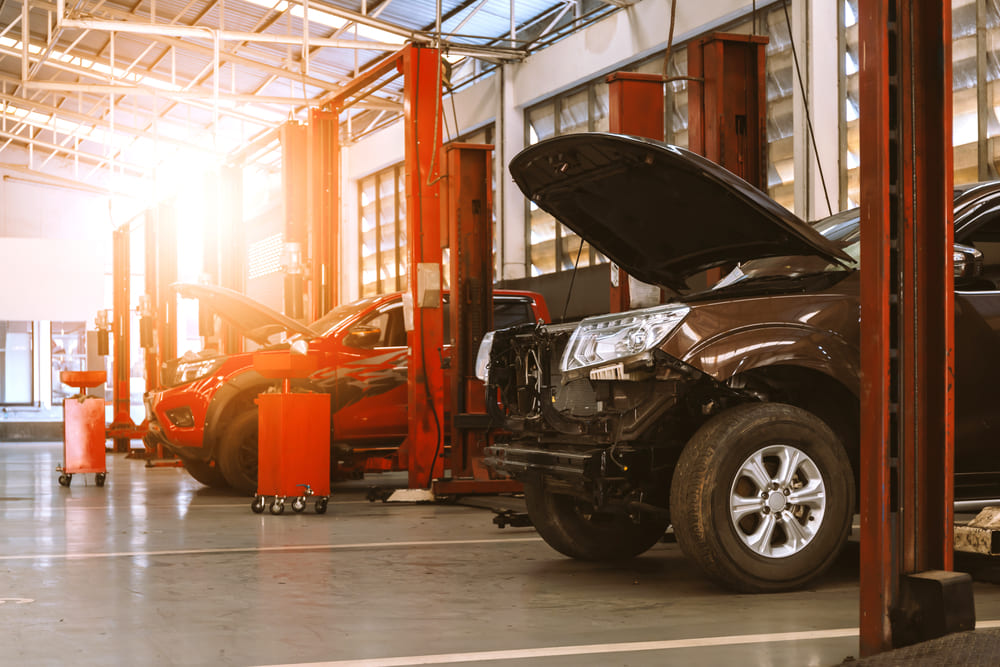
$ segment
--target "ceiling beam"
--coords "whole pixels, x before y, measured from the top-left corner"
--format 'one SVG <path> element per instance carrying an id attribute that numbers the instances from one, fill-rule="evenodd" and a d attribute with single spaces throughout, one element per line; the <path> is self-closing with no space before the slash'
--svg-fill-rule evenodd
<path id="1" fill-rule="evenodd" d="M 66 109 L 35 101 L 8 95 L 0 94 L 0 101 L 7 103 L 8 108 L 14 108 L 57 116 L 77 123 L 83 126 L 87 125 L 107 131 L 111 130 L 111 124 L 104 120 L 95 118 L 86 114 L 71 111 Z M 203 146 L 160 134 L 157 140 L 171 145 L 190 150 L 204 150 Z M 149 138 L 150 134 L 146 130 L 132 127 L 116 122 L 114 130 L 135 138 Z M 9 77 L 0 75 L 0 80 L 5 80 Z M 161 121 L 168 124 L 170 121 Z"/>
<path id="2" fill-rule="evenodd" d="M 131 95 L 154 97 L 179 101 L 202 100 L 210 101 L 216 99 L 212 94 L 199 91 L 167 91 L 142 85 L 118 83 L 112 84 L 98 84 L 52 81 L 30 81 L 23 84 L 26 88 L 63 92 L 85 92 L 98 94 Z M 222 102 L 255 103 L 263 105 L 278 105 L 300 107 L 311 104 L 315 106 L 322 104 L 322 98 L 305 98 L 297 97 L 265 96 L 257 94 L 241 94 L 219 93 L 217 99 Z M 377 110 L 402 111 L 402 103 L 379 98 L 368 98 L 358 106 Z M 269 121 L 253 117 L 253 122 L 266 126 L 270 126 L 279 121 Z"/>
<path id="3" fill-rule="evenodd" d="M 2 179 L 7 180 L 21 180 L 25 182 L 34 182 L 41 185 L 50 185 L 63 188 L 70 188 L 94 194 L 106 196 L 110 194 L 117 196 L 134 197 L 136 193 L 130 189 L 116 189 L 113 193 L 107 188 L 96 186 L 84 181 L 34 169 L 21 165 L 6 163 L 0 163 L 0 172 L 12 172 L 3 174 Z M 16 176 L 11 174 L 22 174 L 22 176 Z"/>
<path id="4" fill-rule="evenodd" d="M 241 65 L 266 74 L 271 74 L 325 90 L 332 90 L 336 89 L 336 83 L 329 80 L 308 76 L 243 56 L 227 53 L 222 56 L 222 62 Z M 214 50 L 212 46 L 208 46 L 185 39 L 163 35 L 149 35 L 150 38 L 162 44 L 176 47 L 181 50 L 187 50 L 210 58 L 214 57 Z M 135 19 L 135 16 L 128 12 L 110 7 L 103 7 L 102 12 L 107 16 L 120 19 Z M 56 11 L 56 4 L 45 0 L 31 0 L 33 6 L 49 11 Z"/>
<path id="5" fill-rule="evenodd" d="M 36 147 L 72 157 L 76 157 L 91 163 L 95 166 L 102 167 L 110 162 L 110 158 L 63 146 L 40 140 L 36 138 L 7 132 L 0 130 L 0 137 L 14 142 Z M 127 170 L 137 177 L 144 177 L 147 173 L 147 169 L 141 166 L 116 160 L 115 167 Z"/>

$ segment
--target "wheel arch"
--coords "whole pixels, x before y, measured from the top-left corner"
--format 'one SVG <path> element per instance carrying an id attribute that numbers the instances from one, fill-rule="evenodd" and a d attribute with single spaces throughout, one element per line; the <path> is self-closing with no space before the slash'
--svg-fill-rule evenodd
<path id="1" fill-rule="evenodd" d="M 794 324 L 770 324 L 732 330 L 724 335 L 706 340 L 689 350 L 681 359 L 721 381 L 762 368 L 789 366 L 811 370 L 835 380 L 857 397 L 860 393 L 859 349 L 835 332 Z"/>
<path id="2" fill-rule="evenodd" d="M 266 378 L 256 371 L 248 370 L 237 375 L 222 385 L 213 397 L 206 412 L 203 447 L 209 458 L 215 458 L 220 440 L 227 424 L 234 416 L 253 404 L 255 398 L 275 382 Z"/>
<path id="3" fill-rule="evenodd" d="M 855 478 L 859 479 L 860 463 L 860 403 L 857 395 L 835 377 L 809 366 L 788 363 L 754 368 L 738 374 L 731 382 L 753 390 L 766 392 L 769 401 L 790 404 L 810 412 L 824 421 L 840 440 L 848 455 Z"/>

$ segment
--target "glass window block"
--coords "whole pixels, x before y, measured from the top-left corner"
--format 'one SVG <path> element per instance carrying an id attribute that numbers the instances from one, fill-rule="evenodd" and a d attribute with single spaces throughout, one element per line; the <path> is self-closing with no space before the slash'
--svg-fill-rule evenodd
<path id="1" fill-rule="evenodd" d="M 81 371 L 86 370 L 87 359 L 86 348 L 86 321 L 69 322 L 53 321 L 51 327 L 52 388 L 51 397 L 53 405 L 61 404 L 63 400 L 79 393 L 78 389 L 62 384 L 60 377 L 61 371 Z"/>
<path id="2" fill-rule="evenodd" d="M 562 226 L 561 235 L 562 253 L 560 271 L 572 270 L 576 267 L 585 267 L 590 265 L 590 244 L 585 242 L 581 246 L 581 240 L 579 236 L 564 226 Z"/>
<path id="3" fill-rule="evenodd" d="M 531 248 L 531 276 L 537 276 L 553 272 L 556 270 L 555 251 L 555 239 L 537 244 L 533 244 Z"/>
<path id="4" fill-rule="evenodd" d="M 589 94 L 586 89 L 563 98 L 561 102 L 559 127 L 561 135 L 589 131 Z"/>
<path id="5" fill-rule="evenodd" d="M 33 396 L 33 323 L 29 321 L 0 321 L 0 404 L 31 404 Z"/>
<path id="6" fill-rule="evenodd" d="M 594 102 L 591 114 L 594 131 L 605 132 L 609 130 L 609 91 L 607 83 L 602 81 L 594 85 Z"/>
<path id="7" fill-rule="evenodd" d="M 766 57 L 768 169 L 768 195 L 790 210 L 794 209 L 794 161 L 792 153 L 792 145 L 794 130 L 792 119 L 792 98 L 795 81 L 794 65 L 791 49 L 791 41 L 783 5 L 779 6 L 767 12 L 763 22 L 769 41 L 766 48 Z"/>
<path id="8" fill-rule="evenodd" d="M 528 143 L 532 144 L 555 135 L 555 122 L 554 105 L 551 103 L 534 108 L 528 112 L 528 124 L 529 138 Z"/>

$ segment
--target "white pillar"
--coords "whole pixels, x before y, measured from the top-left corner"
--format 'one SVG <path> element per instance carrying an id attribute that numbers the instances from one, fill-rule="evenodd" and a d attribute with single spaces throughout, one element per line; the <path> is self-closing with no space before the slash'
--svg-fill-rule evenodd
<path id="1" fill-rule="evenodd" d="M 524 197 L 510 176 L 507 166 L 512 158 L 525 146 L 524 109 L 516 105 L 514 84 L 521 64 L 502 65 L 499 101 L 497 131 L 497 152 L 501 171 L 497 175 L 497 231 L 501 265 L 499 279 L 515 279 L 525 277 L 525 261 L 526 257 L 525 236 L 526 227 Z"/>
<path id="2" fill-rule="evenodd" d="M 798 74 L 794 72 L 794 109 L 795 211 L 799 216 L 809 220 L 824 217 L 838 211 L 840 167 L 839 143 L 838 32 L 840 3 L 820 0 L 792 3 L 790 11 L 795 48 L 806 93 L 804 97 L 798 81 Z M 806 117 L 806 101 L 815 138 L 815 150 Z M 824 194 L 823 178 L 827 186 Z"/>

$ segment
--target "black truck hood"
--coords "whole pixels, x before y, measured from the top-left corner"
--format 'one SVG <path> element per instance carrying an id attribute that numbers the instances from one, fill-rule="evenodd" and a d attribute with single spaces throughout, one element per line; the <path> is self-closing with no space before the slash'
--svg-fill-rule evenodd
<path id="1" fill-rule="evenodd" d="M 513 158 L 508 169 L 525 195 L 637 279 L 677 290 L 687 289 L 685 278 L 712 267 L 769 256 L 818 255 L 835 262 L 852 264 L 854 260 L 804 222 L 745 181 L 720 166 L 688 150 L 639 137 L 600 133 L 583 133 L 555 137 L 530 146 Z"/>
<path id="2" fill-rule="evenodd" d="M 261 345 L 267 344 L 270 336 L 283 331 L 290 335 L 300 334 L 309 340 L 320 335 L 309 327 L 283 315 L 240 293 L 224 287 L 197 284 L 175 283 L 170 287 L 183 297 L 197 299 L 201 305 L 205 306 L 235 328 L 238 333 Z"/>

